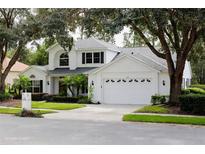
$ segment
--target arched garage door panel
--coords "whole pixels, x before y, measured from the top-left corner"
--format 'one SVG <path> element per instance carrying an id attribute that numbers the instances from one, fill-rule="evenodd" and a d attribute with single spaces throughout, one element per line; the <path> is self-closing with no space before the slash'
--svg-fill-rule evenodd
<path id="1" fill-rule="evenodd" d="M 127 77 L 129 78 L 107 78 L 103 79 L 103 97 L 104 101 L 103 102 L 107 104 L 149 104 L 151 99 L 151 96 L 155 94 L 156 93 L 155 90 L 153 81 L 151 77 L 139 78 L 131 78 Z"/>

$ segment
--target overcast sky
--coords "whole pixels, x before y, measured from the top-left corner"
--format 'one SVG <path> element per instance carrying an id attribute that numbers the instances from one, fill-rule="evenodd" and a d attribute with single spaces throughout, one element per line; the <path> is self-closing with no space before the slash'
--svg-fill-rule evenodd
<path id="1" fill-rule="evenodd" d="M 124 28 L 124 29 L 121 33 L 114 36 L 115 42 L 116 45 L 120 47 L 124 46 L 123 45 L 123 34 L 129 32 L 129 28 Z M 76 32 L 71 34 L 74 38 L 76 41 L 79 37 L 80 39 L 80 32 L 77 28 Z M 36 46 L 31 44 L 32 43 L 28 43 L 27 46 L 27 48 L 32 49 L 30 50 L 35 51 L 36 50 Z M 43 39 L 39 40 L 36 42 L 40 44 L 43 43 Z"/>
<path id="2" fill-rule="evenodd" d="M 122 47 L 123 45 L 123 33 L 128 32 L 129 32 L 129 28 L 124 28 L 124 29 L 121 33 L 114 36 L 115 40 L 116 43 L 114 43 L 118 46 Z M 74 39 L 80 38 L 80 34 L 79 30 L 75 30 L 77 31 L 71 35 L 75 38 Z"/>

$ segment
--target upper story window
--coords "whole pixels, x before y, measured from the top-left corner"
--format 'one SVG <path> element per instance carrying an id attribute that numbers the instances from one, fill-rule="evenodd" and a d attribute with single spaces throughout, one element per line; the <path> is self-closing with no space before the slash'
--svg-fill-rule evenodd
<path id="1" fill-rule="evenodd" d="M 82 53 L 82 64 L 86 64 L 97 63 L 95 64 L 100 63 L 104 63 L 104 52 L 89 52 L 87 53 Z"/>
<path id="2" fill-rule="evenodd" d="M 60 55 L 60 64 L 59 62 L 60 66 L 69 66 L 69 58 L 68 53 L 64 53 Z"/>

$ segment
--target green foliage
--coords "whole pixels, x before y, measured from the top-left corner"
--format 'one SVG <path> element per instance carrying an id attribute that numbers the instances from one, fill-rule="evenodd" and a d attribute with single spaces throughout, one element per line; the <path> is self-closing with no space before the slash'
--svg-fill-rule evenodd
<path id="1" fill-rule="evenodd" d="M 151 103 L 154 105 L 158 104 L 162 104 L 166 103 L 168 96 L 160 95 L 154 95 L 152 96 L 151 97 Z"/>
<path id="2" fill-rule="evenodd" d="M 12 98 L 12 95 L 10 93 L 6 92 L 4 93 L 0 93 L 0 101 L 3 101 L 8 100 Z"/>
<path id="3" fill-rule="evenodd" d="M 60 102 L 71 103 L 77 103 L 79 101 L 79 97 L 75 97 L 61 96 L 52 96 L 52 101 L 56 102 Z"/>
<path id="4" fill-rule="evenodd" d="M 80 88 L 84 87 L 85 89 L 87 86 L 87 82 L 88 80 L 86 75 L 82 74 L 75 74 L 73 75 L 66 76 L 60 81 L 62 81 L 65 86 L 66 84 L 66 86 L 71 92 L 73 97 L 74 95 L 75 97 L 75 94 L 73 90 L 73 88 L 76 88 L 77 90 L 77 95 L 78 97 Z"/>
<path id="5" fill-rule="evenodd" d="M 123 121 L 141 122 L 145 122 L 158 123 L 165 123 L 182 124 L 199 125 L 205 125 L 205 118 L 203 117 L 194 117 L 178 116 L 168 116 L 152 115 L 138 115 L 132 114 L 128 114 L 123 116 Z"/>
<path id="6" fill-rule="evenodd" d="M 190 94 L 191 93 L 190 89 L 182 89 L 181 92 L 182 95 Z"/>
<path id="7" fill-rule="evenodd" d="M 190 86 L 196 88 L 200 88 L 204 90 L 205 90 L 205 84 L 194 84 Z"/>
<path id="8" fill-rule="evenodd" d="M 20 75 L 19 78 L 20 79 L 16 79 L 13 85 L 14 90 L 15 89 L 18 89 L 20 91 L 21 90 L 25 90 L 23 91 L 29 90 L 27 89 L 31 86 L 31 82 L 30 78 L 24 75 Z"/>
<path id="9" fill-rule="evenodd" d="M 24 57 L 28 52 L 24 50 L 28 43 L 32 43 L 45 38 L 49 40 L 46 42 L 57 42 L 62 46 L 64 50 L 69 51 L 72 47 L 73 43 L 73 39 L 70 35 L 70 32 L 75 30 L 78 24 L 77 23 L 79 17 L 80 19 L 80 9 L 35 9 L 35 12 L 30 9 L 8 8 L 2 8 L 0 11 L 0 45 L 1 55 L 0 64 L 4 59 L 7 54 L 8 56 L 8 51 L 10 51 L 9 56 L 10 54 L 11 61 L 7 67 L 0 70 L 1 79 L 5 79 L 9 72 L 12 67 L 19 58 L 22 62 Z M 42 51 L 37 52 L 37 58 L 38 63 L 42 64 L 46 63 L 45 57 L 47 56 L 43 49 L 38 49 Z M 4 91 L 4 80 L 0 84 L 0 91 Z M 30 56 L 31 52 L 26 56 Z M 27 63 L 27 60 L 24 61 Z"/>
<path id="10" fill-rule="evenodd" d="M 45 97 L 44 96 L 48 94 L 44 93 L 32 93 L 32 97 L 31 95 L 33 101 L 41 101 L 45 100 Z"/>
<path id="11" fill-rule="evenodd" d="M 155 105 L 151 106 L 149 105 L 150 106 L 145 106 L 141 108 L 134 112 L 148 113 L 169 113 L 169 109 L 163 106 L 159 105 Z"/>
<path id="12" fill-rule="evenodd" d="M 103 8 L 101 9 L 88 9 L 85 14 L 85 18 L 83 20 L 85 31 L 88 35 L 99 33 L 104 34 L 109 34 L 113 37 L 115 34 L 119 34 L 126 27 L 128 27 L 141 38 L 144 42 L 149 48 L 151 52 L 160 58 L 166 60 L 170 77 L 173 84 L 170 84 L 170 90 L 173 93 L 170 93 L 169 102 L 176 106 L 178 102 L 179 91 L 181 91 L 181 81 L 186 60 L 195 42 L 203 36 L 204 36 L 205 18 L 205 9 L 187 9 L 169 8 L 159 9 L 153 8 L 149 9 L 145 8 L 145 9 L 136 8 L 112 9 Z M 175 62 L 174 58 L 173 53 L 176 53 L 177 59 Z M 155 42 L 160 43 L 157 48 Z"/>
<path id="13" fill-rule="evenodd" d="M 188 58 L 191 63 L 192 69 L 192 77 L 193 75 L 192 79 L 192 83 L 196 84 L 200 83 L 198 84 L 205 84 L 205 72 L 204 74 L 205 70 L 205 48 L 204 37 L 203 37 L 197 41 L 194 45 L 192 49 L 192 51 L 189 56 L 189 58 Z"/>
<path id="14" fill-rule="evenodd" d="M 179 99 L 181 103 L 180 102 L 180 107 L 181 111 L 188 112 L 186 113 L 196 114 L 205 115 L 205 95 L 197 94 L 191 94 L 187 95 L 181 95 L 179 98 Z"/>
<path id="15" fill-rule="evenodd" d="M 84 96 L 86 97 L 79 98 L 78 103 L 83 104 L 92 104 L 91 100 L 89 99 L 87 98 L 89 97 Z"/>
<path id="16" fill-rule="evenodd" d="M 37 50 L 33 53 L 32 53 L 30 57 L 28 57 L 30 60 L 30 64 L 33 65 L 47 65 L 48 63 L 48 52 L 45 50 L 47 49 L 45 44 L 41 45 L 38 45 Z"/>
<path id="17" fill-rule="evenodd" d="M 93 95 L 94 88 L 91 84 L 88 89 L 88 100 L 91 101 L 92 101 L 93 97 L 94 93 Z"/>
<path id="18" fill-rule="evenodd" d="M 190 93 L 197 94 L 205 94 L 205 90 L 204 90 L 200 88 L 188 88 L 186 89 L 190 91 Z"/>

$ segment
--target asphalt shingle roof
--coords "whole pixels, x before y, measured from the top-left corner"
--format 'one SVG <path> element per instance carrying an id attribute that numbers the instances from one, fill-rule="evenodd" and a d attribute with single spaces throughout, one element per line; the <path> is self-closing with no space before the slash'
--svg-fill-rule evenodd
<path id="1" fill-rule="evenodd" d="M 90 71 L 96 68 L 97 67 L 79 67 L 74 70 L 70 70 L 69 68 L 57 68 L 53 70 L 49 70 L 48 73 L 50 76 L 58 76 L 65 75 L 78 74 L 82 74 L 80 73 L 86 74 Z"/>

